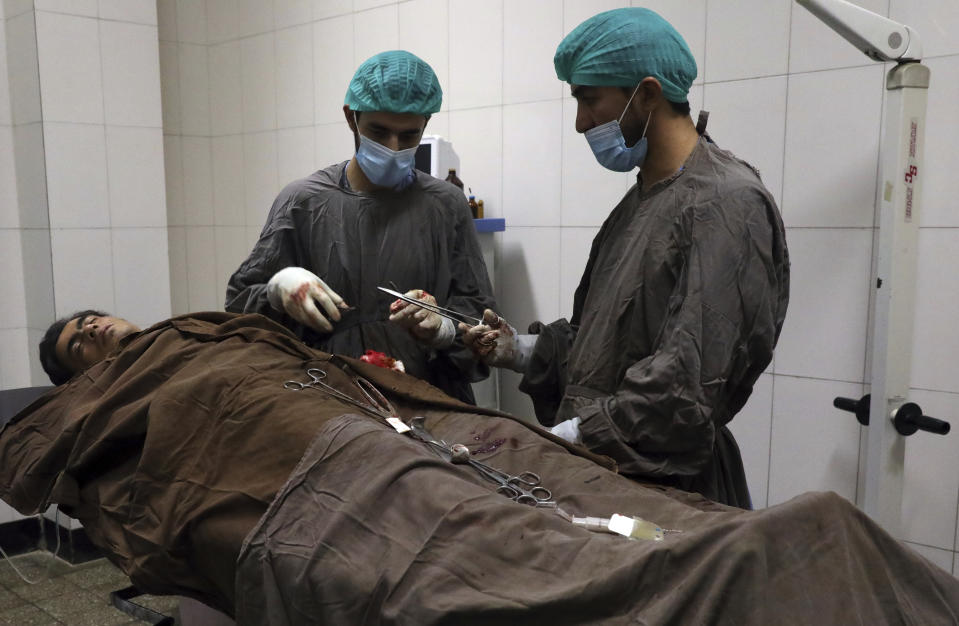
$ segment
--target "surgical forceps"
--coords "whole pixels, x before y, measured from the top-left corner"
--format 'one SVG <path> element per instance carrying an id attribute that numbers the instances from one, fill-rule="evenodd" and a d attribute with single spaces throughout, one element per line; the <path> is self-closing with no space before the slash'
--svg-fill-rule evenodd
<path id="1" fill-rule="evenodd" d="M 435 439 L 424 426 L 425 418 L 418 416 L 411 419 L 409 425 L 414 436 L 432 447 L 446 460 L 454 464 L 467 464 L 474 468 L 482 477 L 496 484 L 496 492 L 518 503 L 538 507 L 556 507 L 556 502 L 552 500 L 551 491 L 541 485 L 540 477 L 533 472 L 525 471 L 517 475 L 511 475 L 471 458 L 468 449 L 460 444 L 449 445 L 444 441 Z"/>
<path id="2" fill-rule="evenodd" d="M 484 323 L 480 319 L 449 309 L 430 304 L 407 296 L 397 291 L 380 286 L 377 289 L 406 302 L 414 305 L 456 322 L 464 323 L 470 326 L 478 325 Z"/>
<path id="3" fill-rule="evenodd" d="M 304 382 L 289 380 L 283 383 L 284 388 L 296 391 L 307 389 L 314 389 L 332 396 L 342 401 L 353 405 L 382 419 L 396 418 L 397 414 L 395 409 L 389 401 L 374 385 L 364 378 L 358 376 L 347 374 L 366 399 L 368 404 L 358 400 L 324 382 L 327 375 L 325 371 L 319 368 L 308 368 L 306 372 L 311 381 Z"/>

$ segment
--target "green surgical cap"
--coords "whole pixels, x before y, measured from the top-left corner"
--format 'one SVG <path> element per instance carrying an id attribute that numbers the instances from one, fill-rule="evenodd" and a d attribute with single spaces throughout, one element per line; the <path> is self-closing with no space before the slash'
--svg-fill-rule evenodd
<path id="1" fill-rule="evenodd" d="M 571 84 L 589 86 L 633 87 L 647 77 L 655 77 L 661 83 L 665 99 L 675 102 L 685 102 L 691 85 L 697 74 L 696 63 L 684 39 L 669 23 L 652 10 L 641 8 L 622 8 L 601 13 L 586 20 L 565 37 L 558 47 L 553 60 L 558 79 Z"/>
<path id="2" fill-rule="evenodd" d="M 435 73 L 425 61 L 406 51 L 396 50 L 379 53 L 363 62 L 356 71 L 346 93 L 345 102 L 353 111 L 379 111 L 395 113 L 410 113 L 427 116 L 440 110 L 442 99 L 442 91 Z"/>

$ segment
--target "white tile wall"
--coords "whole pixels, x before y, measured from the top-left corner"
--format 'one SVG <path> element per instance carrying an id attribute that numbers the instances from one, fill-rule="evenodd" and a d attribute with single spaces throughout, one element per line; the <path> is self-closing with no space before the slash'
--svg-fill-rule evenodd
<path id="1" fill-rule="evenodd" d="M 0 20 L 0 125 L 10 125 L 12 121 L 10 100 L 9 77 L 7 69 L 7 60 L 6 29 L 4 20 Z"/>
<path id="2" fill-rule="evenodd" d="M 180 101 L 181 110 L 180 114 L 181 130 L 184 135 L 209 136 L 211 127 L 210 114 L 209 78 L 206 46 L 181 43 L 178 47 L 178 66 Z"/>
<path id="3" fill-rule="evenodd" d="M 910 542 L 902 542 L 908 547 L 919 554 L 923 557 L 947 572 L 954 573 L 953 564 L 954 552 L 933 547 Z"/>
<path id="4" fill-rule="evenodd" d="M 113 228 L 111 240 L 115 302 L 114 310 L 116 314 L 144 328 L 169 317 L 171 313 L 171 297 L 170 293 L 168 239 L 166 228 Z M 144 268 L 151 268 L 149 278 L 144 276 Z M 144 282 L 150 285 L 148 289 L 143 288 Z"/>
<path id="5" fill-rule="evenodd" d="M 178 34 L 176 22 L 176 4 L 177 0 L 156 0 L 157 20 L 160 41 L 174 42 L 178 41 Z"/>
<path id="6" fill-rule="evenodd" d="M 104 20 L 117 20 L 157 26 L 157 0 L 99 0 L 99 17 Z"/>
<path id="7" fill-rule="evenodd" d="M 179 226 L 169 226 L 168 231 L 168 244 L 171 302 L 171 315 L 178 315 L 190 312 L 189 303 L 189 285 L 190 277 L 187 262 L 187 251 L 186 228 Z"/>
<path id="8" fill-rule="evenodd" d="M 776 75 L 786 73 L 789 54 L 789 32 L 791 3 L 762 0 L 707 0 L 708 27 L 706 33 L 705 53 L 708 60 L 704 73 L 706 82 L 713 82 Z"/>
<path id="9" fill-rule="evenodd" d="M 205 44 L 207 26 L 206 7 L 204 2 L 197 0 L 176 0 L 175 15 L 177 30 L 177 41 L 196 44 Z"/>
<path id="10" fill-rule="evenodd" d="M 243 183 L 243 139 L 239 134 L 223 137 L 215 137 L 211 140 L 212 146 L 214 223 L 219 226 L 245 226 L 245 196 Z"/>
<path id="11" fill-rule="evenodd" d="M 274 31 L 273 8 L 270 1 L 259 0 L 238 0 L 239 22 L 239 33 L 240 37 L 244 37 Z"/>
<path id="12" fill-rule="evenodd" d="M 3 12 L 5 19 L 10 19 L 32 10 L 34 7 L 33 0 L 4 0 L 0 9 Z"/>
<path id="13" fill-rule="evenodd" d="M 301 127 L 281 130 L 277 132 L 277 166 L 278 176 L 276 190 L 277 194 L 281 188 L 290 182 L 307 176 L 314 171 L 314 129 L 310 127 Z"/>
<path id="14" fill-rule="evenodd" d="M 111 234 L 111 230 L 107 228 L 94 229 L 74 228 L 50 231 L 54 273 L 54 289 L 57 317 L 61 317 L 86 308 L 101 308 L 108 311 L 116 311 Z"/>
<path id="15" fill-rule="evenodd" d="M 353 15 L 348 15 L 315 22 L 313 29 L 315 114 L 313 122 L 317 124 L 337 122 L 343 119 L 342 109 L 346 90 L 356 68 L 356 64 L 350 62 L 353 48 Z"/>
<path id="16" fill-rule="evenodd" d="M 772 425 L 773 393 L 775 377 L 767 373 L 760 376 L 747 403 L 728 425 L 739 446 L 754 509 L 767 507 L 767 501 L 769 478 L 770 442 Z"/>
<path id="17" fill-rule="evenodd" d="M 772 77 L 721 83 L 711 83 L 704 86 L 705 107 L 710 113 L 707 130 L 717 144 L 746 160 L 759 170 L 764 183 L 778 203 L 782 203 L 782 180 L 785 134 L 787 81 L 785 76 Z"/>
<path id="18" fill-rule="evenodd" d="M 350 159 L 354 152 L 354 137 L 342 115 L 340 121 L 333 123 L 314 126 L 315 134 L 315 146 L 314 169 L 324 169 L 330 165 Z M 281 186 L 290 181 L 280 182 Z"/>
<path id="19" fill-rule="evenodd" d="M 209 138 L 184 136 L 181 140 L 182 168 L 183 172 L 183 195 L 184 223 L 188 225 L 213 225 L 212 183 L 211 142 Z"/>
<path id="20" fill-rule="evenodd" d="M 207 34 L 207 43 L 215 44 L 237 39 L 240 32 L 240 13 L 237 0 L 206 0 Z"/>
<path id="21" fill-rule="evenodd" d="M 187 311 L 192 312 L 197 311 L 222 310 L 221 294 L 217 292 L 216 267 L 215 252 L 211 259 L 210 251 L 215 249 L 214 226 L 201 226 L 186 229 L 186 265 L 189 271 L 189 277 L 187 283 Z"/>
<path id="22" fill-rule="evenodd" d="M 959 65 L 954 57 L 925 60 L 932 74 L 928 97 L 924 152 L 925 176 L 921 190 L 921 225 L 926 226 L 959 226 L 959 213 L 956 209 L 954 186 L 954 173 L 959 170 L 959 125 L 955 124 L 956 103 L 959 99 Z"/>
<path id="23" fill-rule="evenodd" d="M 280 184 L 278 180 L 276 134 L 272 132 L 249 134 L 243 137 L 244 168 L 245 172 L 244 183 L 246 202 L 246 225 L 262 227 L 273 201 L 280 189 Z"/>
<path id="24" fill-rule="evenodd" d="M 954 331 L 955 316 L 951 313 L 959 303 L 959 276 L 953 271 L 945 270 L 954 265 L 959 242 L 959 229 L 921 229 L 919 234 L 918 257 L 918 278 L 916 286 L 916 304 L 913 341 L 912 385 L 918 388 L 954 392 L 959 392 L 959 333 Z"/>
<path id="25" fill-rule="evenodd" d="M 354 40 L 353 57 L 357 65 L 378 53 L 389 50 L 396 50 L 399 46 L 399 31 L 398 8 L 396 4 L 392 3 L 366 11 L 358 15 L 354 22 Z"/>
<path id="26" fill-rule="evenodd" d="M 349 13 L 353 10 L 353 4 L 352 0 L 313 0 L 313 19 L 318 20 Z"/>
<path id="27" fill-rule="evenodd" d="M 792 3 L 792 14 L 789 38 L 790 46 L 789 71 L 795 73 L 815 71 L 845 67 L 870 65 L 874 63 L 852 45 L 838 35 L 807 10 L 796 3 Z M 889 4 L 888 0 L 856 0 L 855 5 L 886 17 Z"/>
<path id="28" fill-rule="evenodd" d="M 563 32 L 564 36 L 570 32 L 582 22 L 596 14 L 606 11 L 629 6 L 630 4 L 628 0 L 564 0 L 563 4 L 564 16 L 564 27 Z"/>
<path id="29" fill-rule="evenodd" d="M 503 106 L 503 215 L 512 225 L 525 226 L 541 226 L 556 225 L 560 223 L 562 132 L 562 101 L 558 99 L 550 101 Z M 534 163 L 538 165 L 534 170 L 530 165 Z"/>
<path id="30" fill-rule="evenodd" d="M 0 294 L 4 294 L 0 301 L 0 327 L 5 328 L 27 327 L 26 303 L 22 280 L 24 276 L 20 235 L 21 230 L 12 228 L 0 229 L 0 267 L 4 268 L 0 275 Z"/>
<path id="31" fill-rule="evenodd" d="M 49 228 L 46 174 L 43 131 L 41 123 L 32 123 L 23 125 L 14 126 L 13 132 L 14 140 L 14 156 L 16 163 L 16 181 L 20 215 L 20 226 L 24 228 Z"/>
<path id="32" fill-rule="evenodd" d="M 558 80 L 553 69 L 553 58 L 557 43 L 562 38 L 563 24 L 562 4 L 550 0 L 533 0 L 522 2 L 506 2 L 504 6 L 503 27 L 503 56 L 510 61 L 503 66 L 503 103 L 508 104 L 562 98 L 565 85 Z M 534 29 L 530 28 L 531 23 L 538 26 Z"/>
<path id="33" fill-rule="evenodd" d="M 269 33 L 241 40 L 240 44 L 241 60 L 243 123 L 244 132 L 254 132 L 276 128 L 277 121 L 276 112 L 275 62 L 274 35 Z"/>
<path id="34" fill-rule="evenodd" d="M 855 502 L 859 453 L 860 426 L 852 415 L 833 408 L 832 401 L 837 396 L 859 398 L 862 394 L 862 385 L 782 376 L 777 376 L 773 397 L 768 502 L 770 506 L 784 502 L 806 491 L 833 491 L 851 501 Z"/>
<path id="35" fill-rule="evenodd" d="M 23 282 L 27 319 L 27 325 L 33 329 L 44 329 L 55 320 L 52 255 L 50 231 L 45 229 L 25 229 L 20 231 L 20 236 L 23 259 L 24 276 L 29 276 L 31 280 Z M 45 381 L 45 374 L 40 378 Z"/>
<path id="36" fill-rule="evenodd" d="M 88 123 L 104 123 L 104 107 L 102 89 L 98 20 L 56 13 L 37 11 L 36 17 L 38 56 L 41 81 L 42 109 L 44 121 Z"/>
<path id="37" fill-rule="evenodd" d="M 30 360 L 32 351 L 29 342 L 27 328 L 17 328 L 15 329 L 0 329 L 0 352 L 5 356 L 0 361 L 0 386 L 5 389 L 31 386 L 31 372 L 29 367 L 25 366 Z"/>
<path id="38" fill-rule="evenodd" d="M 905 439 L 905 462 L 903 480 L 902 539 L 952 551 L 955 548 L 957 504 L 959 504 L 959 457 L 956 453 L 956 443 L 948 436 L 940 436 L 920 432 Z M 959 417 L 955 394 L 911 390 L 909 400 L 920 405 L 924 414 L 956 424 Z"/>
<path id="39" fill-rule="evenodd" d="M 167 225 L 167 211 L 165 179 L 160 173 L 164 168 L 163 139 L 160 128 L 145 128 L 106 126 L 106 142 L 109 188 L 110 224 L 114 227 L 162 227 Z"/>
<path id="40" fill-rule="evenodd" d="M 100 37 L 103 79 L 103 91 L 102 95 L 106 124 L 153 127 L 159 128 L 162 123 L 160 90 L 157 27 L 145 25 L 106 21 L 100 23 Z"/>
<path id="41" fill-rule="evenodd" d="M 560 289 L 558 317 L 564 317 L 568 319 L 572 316 L 575 291 L 581 281 L 586 265 L 593 240 L 599 231 L 598 227 L 565 227 L 561 229 Z"/>
<path id="42" fill-rule="evenodd" d="M 411 0 L 398 4 L 399 36 L 399 47 L 419 56 L 433 68 L 443 90 L 443 109 L 449 109 L 450 78 L 449 71 L 449 0 Z"/>
<path id="43" fill-rule="evenodd" d="M 211 110 L 215 112 L 211 117 L 211 135 L 218 136 L 241 133 L 243 129 L 243 89 L 242 84 L 240 42 L 231 41 L 209 47 L 209 96 Z"/>
<path id="44" fill-rule="evenodd" d="M 10 96 L 10 104 L 13 124 L 22 124 L 39 121 L 41 116 L 40 91 L 36 25 L 34 13 L 30 11 L 5 20 L 7 56 Z"/>
<path id="45" fill-rule="evenodd" d="M 449 0 L 449 36 L 450 54 L 449 105 L 451 109 L 459 109 L 502 104 L 503 98 L 503 0 L 489 0 L 481 4 L 466 0 Z"/>
<path id="46" fill-rule="evenodd" d="M 98 17 L 98 4 L 97 0 L 34 0 L 34 7 L 39 11 L 48 11 L 80 16 L 93 17 Z"/>
<path id="47" fill-rule="evenodd" d="M 50 224 L 51 228 L 101 228 L 110 226 L 109 197 L 107 183 L 107 167 L 104 126 L 98 125 L 49 122 L 44 124 L 43 135 L 46 159 L 47 184 L 49 200 Z"/>
<path id="48" fill-rule="evenodd" d="M 281 128 L 312 126 L 314 113 L 313 52 L 313 25 L 306 24 L 283 30 L 276 35 L 276 66 L 275 70 L 277 126 Z"/>
<path id="49" fill-rule="evenodd" d="M 449 115 L 449 138 L 457 149 L 460 159 L 460 170 L 458 174 L 464 184 L 470 186 L 478 196 L 484 199 L 485 216 L 490 217 L 503 217 L 503 166 L 504 162 L 503 135 L 503 110 L 500 106 L 461 111 L 451 111 Z"/>
<path id="50" fill-rule="evenodd" d="M 159 57 L 161 81 L 161 88 L 162 122 L 165 132 L 176 134 L 181 133 L 180 110 L 179 74 L 178 61 L 178 47 L 175 43 L 159 41 Z"/>
<path id="51" fill-rule="evenodd" d="M 311 22 L 313 18 L 312 0 L 274 0 L 274 15 L 275 25 L 277 29 L 281 29 L 297 25 L 305 24 Z"/>
<path id="52" fill-rule="evenodd" d="M 14 155 L 13 130 L 11 126 L 0 126 L 0 228 L 15 228 L 19 226 L 19 212 L 17 202 L 16 171 Z"/>
<path id="53" fill-rule="evenodd" d="M 788 82 L 787 116 L 782 208 L 784 219 L 789 226 L 871 226 L 873 222 L 883 78 L 882 66 L 874 66 L 791 75 Z M 827 115 L 820 104 L 824 102 L 830 102 Z"/>
<path id="54" fill-rule="evenodd" d="M 507 229 L 503 234 L 499 262 L 502 270 L 496 273 L 496 298 L 502 314 L 519 332 L 525 332 L 530 323 L 537 321 L 551 322 L 561 316 L 559 297 L 560 280 L 554 269 L 560 265 L 561 235 L 559 227 L 516 227 Z"/>
<path id="55" fill-rule="evenodd" d="M 239 266 L 249 255 L 251 248 L 247 245 L 245 227 L 225 226 L 226 227 L 216 226 L 214 230 L 214 236 L 216 252 L 216 310 L 223 310 L 226 298 L 226 287 L 229 279 Z"/>
<path id="56" fill-rule="evenodd" d="M 185 181 L 182 165 L 181 138 L 177 136 L 164 136 L 163 141 L 164 167 L 166 184 L 167 220 L 169 226 L 181 226 L 185 224 L 184 192 Z"/>
<path id="57" fill-rule="evenodd" d="M 889 18 L 910 26 L 920 34 L 923 52 L 926 58 L 941 55 L 953 55 L 959 53 L 959 43 L 954 35 L 959 25 L 959 5 L 950 0 L 890 0 Z"/>
<path id="58" fill-rule="evenodd" d="M 867 229 L 786 229 L 791 260 L 790 305 L 776 352 L 775 373 L 862 382 L 866 344 L 866 323 L 869 297 L 872 232 Z"/>

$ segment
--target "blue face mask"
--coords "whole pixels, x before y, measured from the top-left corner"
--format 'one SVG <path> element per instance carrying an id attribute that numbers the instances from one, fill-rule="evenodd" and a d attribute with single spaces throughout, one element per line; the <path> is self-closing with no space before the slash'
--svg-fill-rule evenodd
<path id="1" fill-rule="evenodd" d="M 619 119 L 611 121 L 588 130 L 584 134 L 598 162 L 604 167 L 612 171 L 627 172 L 642 164 L 646 156 L 648 145 L 646 134 L 651 114 L 649 116 L 640 139 L 633 147 L 627 147 L 620 125 L 620 121 L 628 110 L 633 97 L 638 89 L 638 84 Z"/>
<path id="2" fill-rule="evenodd" d="M 358 164 L 369 180 L 375 185 L 400 190 L 409 186 L 413 180 L 413 166 L 418 146 L 400 151 L 394 151 L 360 134 L 359 139 L 360 143 L 355 156 Z"/>

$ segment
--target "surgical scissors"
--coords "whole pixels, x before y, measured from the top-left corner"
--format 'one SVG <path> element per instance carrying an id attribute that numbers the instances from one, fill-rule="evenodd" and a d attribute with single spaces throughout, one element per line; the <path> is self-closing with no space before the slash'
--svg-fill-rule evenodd
<path id="1" fill-rule="evenodd" d="M 434 305 L 409 297 L 397 291 L 380 286 L 378 289 L 401 300 L 432 312 L 455 322 L 461 322 L 471 326 L 482 324 L 482 320 L 459 312 Z"/>

